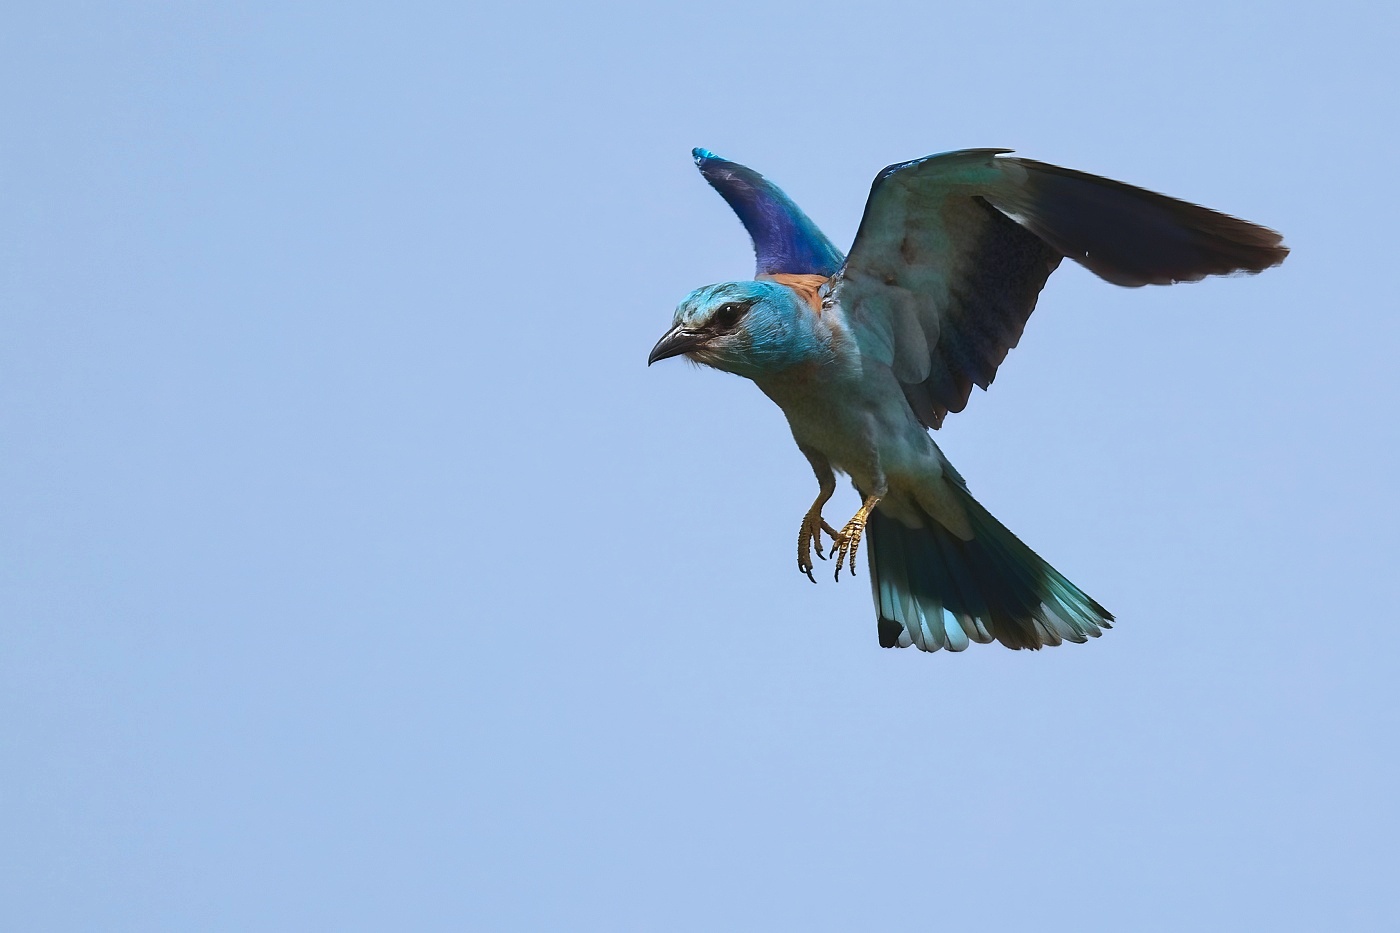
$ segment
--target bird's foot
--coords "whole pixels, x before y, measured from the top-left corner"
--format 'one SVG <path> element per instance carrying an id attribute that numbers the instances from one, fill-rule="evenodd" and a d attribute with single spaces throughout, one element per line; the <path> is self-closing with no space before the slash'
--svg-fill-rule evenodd
<path id="1" fill-rule="evenodd" d="M 834 536 L 833 553 L 836 562 L 835 577 L 839 582 L 839 574 L 843 563 L 848 563 L 851 575 L 855 576 L 857 553 L 866 523 L 872 510 L 880 500 L 880 496 L 869 496 L 864 500 L 863 504 L 839 534 Z"/>
<path id="2" fill-rule="evenodd" d="M 822 543 L 822 533 L 826 532 L 835 542 L 839 533 L 825 521 L 821 514 L 823 500 L 818 499 L 804 517 L 799 531 L 798 546 L 798 569 L 809 577 L 812 582 L 816 582 L 812 572 L 814 567 L 811 557 L 811 549 L 814 544 L 818 558 L 825 560 Z"/>

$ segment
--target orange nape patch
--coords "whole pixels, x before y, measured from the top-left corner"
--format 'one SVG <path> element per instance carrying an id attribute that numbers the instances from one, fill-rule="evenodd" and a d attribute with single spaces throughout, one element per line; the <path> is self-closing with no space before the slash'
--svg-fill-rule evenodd
<path id="1" fill-rule="evenodd" d="M 815 313 L 820 314 L 822 299 L 820 289 L 831 281 L 829 277 L 818 274 L 797 274 L 775 273 L 756 276 L 760 280 L 771 281 L 791 288 L 810 306 Z"/>

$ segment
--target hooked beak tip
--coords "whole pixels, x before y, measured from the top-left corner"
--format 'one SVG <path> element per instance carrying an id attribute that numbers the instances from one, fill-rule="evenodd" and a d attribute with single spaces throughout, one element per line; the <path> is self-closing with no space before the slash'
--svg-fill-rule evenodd
<path id="1" fill-rule="evenodd" d="M 650 353 L 647 362 L 648 366 L 662 360 L 685 354 L 699 347 L 705 340 L 704 335 L 677 326 L 662 336 Z"/>

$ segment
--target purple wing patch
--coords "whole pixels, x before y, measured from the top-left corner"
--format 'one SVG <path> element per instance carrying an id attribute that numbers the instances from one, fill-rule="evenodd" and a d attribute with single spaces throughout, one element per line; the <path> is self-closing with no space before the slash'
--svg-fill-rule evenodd
<path id="1" fill-rule="evenodd" d="M 843 265 L 845 257 L 807 216 L 778 187 L 750 168 L 718 157 L 706 149 L 695 148 L 693 154 L 701 173 L 729 204 L 750 234 L 755 250 L 758 275 L 795 274 L 834 275 Z"/>

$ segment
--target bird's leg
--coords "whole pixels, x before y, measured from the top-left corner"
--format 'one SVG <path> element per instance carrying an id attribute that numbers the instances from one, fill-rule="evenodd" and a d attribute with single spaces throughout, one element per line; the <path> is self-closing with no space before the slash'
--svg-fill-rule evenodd
<path id="1" fill-rule="evenodd" d="M 856 572 L 856 561 L 858 549 L 866 523 L 871 512 L 882 497 L 872 495 L 865 498 L 863 504 L 839 534 L 834 536 L 833 555 L 836 561 L 835 577 L 839 581 L 839 573 L 843 563 L 848 559 L 850 573 L 854 576 Z"/>
<path id="2" fill-rule="evenodd" d="M 826 502 L 830 499 L 834 490 L 823 490 L 804 517 L 799 531 L 798 546 L 798 568 L 816 583 L 812 573 L 814 566 L 811 557 L 811 549 L 814 544 L 818 558 L 825 560 L 821 536 L 824 531 L 835 542 L 839 534 L 822 516 L 821 511 Z"/>
<path id="3" fill-rule="evenodd" d="M 809 581 L 816 582 L 812 572 L 814 567 L 811 557 L 811 547 L 814 542 L 818 558 L 825 560 L 827 556 L 823 553 L 821 537 L 824 530 L 835 542 L 838 533 L 822 517 L 822 509 L 835 492 L 835 478 L 828 462 L 816 452 L 801 448 L 811 464 L 819 483 L 819 494 L 811 507 L 804 516 L 799 530 L 798 545 L 798 569 L 809 577 Z"/>

